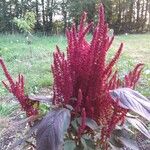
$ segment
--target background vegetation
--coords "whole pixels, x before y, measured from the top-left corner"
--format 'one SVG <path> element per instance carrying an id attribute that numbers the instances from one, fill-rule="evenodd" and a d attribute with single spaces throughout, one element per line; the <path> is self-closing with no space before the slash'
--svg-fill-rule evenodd
<path id="1" fill-rule="evenodd" d="M 65 32 L 66 27 L 69 27 L 73 19 L 77 27 L 79 23 L 79 18 L 82 12 L 84 11 L 88 12 L 88 22 L 95 21 L 96 23 L 97 19 L 96 17 L 97 9 L 98 5 L 100 1 L 102 2 L 105 8 L 106 14 L 106 18 L 110 28 L 114 29 L 115 33 L 134 33 L 145 32 L 150 31 L 150 0 L 1 0 L 0 3 L 0 32 L 8 32 L 13 33 L 18 31 L 18 26 L 14 22 L 14 18 L 24 18 L 27 12 L 35 12 L 36 20 L 34 30 L 36 32 L 41 32 L 47 35 L 54 33 L 56 34 Z M 60 18 L 57 20 L 58 16 Z"/>
<path id="2" fill-rule="evenodd" d="M 0 53 L 1 57 L 5 60 L 8 69 L 13 76 L 13 77 L 17 77 L 17 74 L 20 73 L 24 74 L 26 81 L 26 90 L 30 93 L 35 93 L 39 91 L 43 87 L 48 87 L 53 84 L 53 80 L 50 67 L 53 60 L 53 53 L 55 50 L 55 46 L 58 45 L 62 51 L 66 51 L 66 38 L 63 36 L 38 36 L 36 35 L 32 37 L 32 42 L 29 46 L 24 36 L 20 34 L 11 35 L 11 34 L 7 35 L 1 34 L 0 37 Z M 116 67 L 119 67 L 121 75 L 123 75 L 129 71 L 136 63 L 141 62 L 145 63 L 145 66 L 141 80 L 138 88 L 144 95 L 149 96 L 150 86 L 150 64 L 149 60 L 150 56 L 150 44 L 149 40 L 150 38 L 150 34 L 133 34 L 131 35 L 122 35 L 116 36 L 112 47 L 110 51 L 109 57 L 111 57 L 118 47 L 121 42 L 124 42 L 124 52 L 121 58 Z M 0 83 L 0 95 L 4 95 L 9 93 L 2 86 Z M 0 70 L 0 81 L 5 80 L 4 74 Z M 90 40 L 91 36 L 86 37 Z"/>

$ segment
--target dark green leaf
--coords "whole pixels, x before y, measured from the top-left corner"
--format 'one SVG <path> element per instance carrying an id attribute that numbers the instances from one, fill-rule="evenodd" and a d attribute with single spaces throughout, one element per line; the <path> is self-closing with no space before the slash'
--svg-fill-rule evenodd
<path id="1" fill-rule="evenodd" d="M 95 150 L 96 146 L 95 148 L 94 141 L 90 139 L 86 139 L 82 137 L 81 140 L 82 143 L 84 147 L 84 150 Z"/>
<path id="2" fill-rule="evenodd" d="M 78 130 L 78 123 L 77 119 L 74 119 L 71 123 L 71 124 L 76 131 Z"/>
<path id="3" fill-rule="evenodd" d="M 74 150 L 76 146 L 75 141 L 71 140 L 67 140 L 66 142 L 65 140 L 64 146 L 64 150 Z"/>

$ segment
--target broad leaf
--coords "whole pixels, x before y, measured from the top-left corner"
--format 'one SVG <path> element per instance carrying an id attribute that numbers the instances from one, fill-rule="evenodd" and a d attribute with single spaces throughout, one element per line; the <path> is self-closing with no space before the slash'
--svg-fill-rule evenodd
<path id="1" fill-rule="evenodd" d="M 44 117 L 39 126 L 37 132 L 36 138 L 37 146 L 37 150 L 59 150 L 63 145 L 64 134 L 69 126 L 70 122 L 70 111 L 68 109 L 62 108 L 64 109 L 60 109 L 54 110 L 50 112 Z"/>
<path id="2" fill-rule="evenodd" d="M 124 108 L 127 109 L 129 109 L 137 113 L 145 118 L 150 121 L 150 101 L 138 92 L 133 90 L 129 88 L 119 88 L 121 89 L 112 90 L 110 91 L 110 95 L 111 95 L 114 101 L 118 101 L 119 99 L 119 105 Z"/>
<path id="3" fill-rule="evenodd" d="M 118 148 L 123 148 L 124 146 L 124 145 L 119 139 L 119 137 L 116 132 L 117 131 L 119 130 L 114 130 L 111 135 L 110 139 L 109 140 L 110 144 L 114 147 L 113 148 L 117 147 Z"/>
<path id="4" fill-rule="evenodd" d="M 138 146 L 135 140 L 130 134 L 131 133 L 127 132 L 125 129 L 119 130 L 121 129 L 115 129 L 112 134 L 111 137 L 110 141 L 111 143 L 112 144 L 117 147 L 120 148 L 126 147 L 131 149 L 134 150 L 139 150 Z"/>
<path id="5" fill-rule="evenodd" d="M 34 101 L 38 101 L 44 103 L 51 103 L 53 100 L 54 99 L 50 96 L 34 96 L 30 95 L 29 97 L 28 95 L 29 100 Z"/>
<path id="6" fill-rule="evenodd" d="M 75 141 L 71 140 L 66 140 L 64 144 L 64 150 L 74 150 L 76 147 Z"/>
<path id="7" fill-rule="evenodd" d="M 77 131 L 80 124 L 79 125 L 78 118 L 75 118 L 71 123 L 71 124 L 75 130 L 76 131 Z"/>
<path id="8" fill-rule="evenodd" d="M 133 150 L 140 150 L 138 146 L 136 141 L 133 139 L 132 139 L 125 137 L 120 137 L 120 141 L 124 144 L 126 148 L 129 148 Z"/>
<path id="9" fill-rule="evenodd" d="M 84 150 L 95 150 L 96 148 L 95 144 L 94 146 L 94 141 L 91 139 L 89 139 L 81 138 L 81 141 L 84 148 Z"/>
<path id="10" fill-rule="evenodd" d="M 66 104 L 66 108 L 70 110 L 71 112 L 74 108 L 70 105 Z"/>
<path id="11" fill-rule="evenodd" d="M 150 146 L 150 141 L 145 135 L 140 132 L 139 131 L 136 135 L 136 140 L 140 149 L 143 150 L 149 150 Z"/>
<path id="12" fill-rule="evenodd" d="M 122 150 L 122 148 L 119 148 L 115 146 L 109 142 L 109 146 L 111 147 L 111 150 Z"/>
<path id="13" fill-rule="evenodd" d="M 95 130 L 99 128 L 98 124 L 92 119 L 90 118 L 86 118 L 86 123 L 85 121 L 86 126 L 87 126 L 93 130 Z"/>
<path id="14" fill-rule="evenodd" d="M 85 123 L 85 125 L 93 130 L 96 130 L 100 128 L 96 122 L 92 119 L 90 118 L 86 118 Z M 79 124 L 81 125 L 81 117 L 79 118 L 77 118 Z"/>
<path id="15" fill-rule="evenodd" d="M 147 137 L 150 138 L 150 132 L 145 124 L 137 118 L 132 118 L 126 117 L 126 121 L 128 122 L 143 134 Z"/>

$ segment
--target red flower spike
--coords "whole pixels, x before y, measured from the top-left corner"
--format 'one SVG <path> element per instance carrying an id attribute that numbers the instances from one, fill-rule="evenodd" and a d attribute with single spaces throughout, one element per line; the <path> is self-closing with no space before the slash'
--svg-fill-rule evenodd
<path id="1" fill-rule="evenodd" d="M 110 71 L 108 70 L 111 70 L 116 62 L 119 58 L 123 49 L 123 44 L 122 42 L 117 52 L 114 57 L 109 63 L 105 70 L 104 74 L 106 74 Z"/>
<path id="2" fill-rule="evenodd" d="M 112 44 L 114 40 L 114 35 L 110 40 L 108 47 L 107 51 L 109 49 Z"/>
<path id="3" fill-rule="evenodd" d="M 78 117 L 85 118 L 83 114 L 86 114 L 86 117 L 92 118 L 95 121 L 100 125 L 105 126 L 101 133 L 101 141 L 103 141 L 104 145 L 107 145 L 108 140 L 112 131 L 118 123 L 122 121 L 128 110 L 120 108 L 117 103 L 112 100 L 109 94 L 109 90 L 112 90 L 119 87 L 126 86 L 133 88 L 137 82 L 139 78 L 143 65 L 140 64 L 136 66 L 134 70 L 130 74 L 126 75 L 124 81 L 120 81 L 117 71 L 115 73 L 113 68 L 120 56 L 123 48 L 123 44 L 121 44 L 118 50 L 112 60 L 106 65 L 106 58 L 108 50 L 111 45 L 113 41 L 114 37 L 110 38 L 107 33 L 108 29 L 108 26 L 105 22 L 104 9 L 101 4 L 99 11 L 99 17 L 98 24 L 95 28 L 93 36 L 91 42 L 87 42 L 85 37 L 92 25 L 91 23 L 85 27 L 85 20 L 86 16 L 84 13 L 81 19 L 78 32 L 76 29 L 74 24 L 71 30 L 66 30 L 68 44 L 67 51 L 67 57 L 65 58 L 62 53 L 57 51 L 54 55 L 54 63 L 52 68 L 54 79 L 54 100 L 55 104 L 60 103 L 65 105 L 68 104 L 73 106 L 75 111 L 72 119 Z M 80 133 L 79 138 L 85 129 L 80 127 L 78 132 Z M 77 101 L 72 102 L 72 99 L 76 99 Z M 84 125 L 84 118 L 82 123 L 83 127 Z"/>
<path id="4" fill-rule="evenodd" d="M 77 102 L 76 109 L 77 112 L 81 110 L 80 109 L 82 101 L 83 98 L 81 89 L 79 89 L 78 92 Z"/>
<path id="5" fill-rule="evenodd" d="M 125 79 L 124 84 L 125 87 L 135 88 L 135 86 L 140 76 L 142 70 L 144 66 L 144 64 L 140 64 L 142 63 L 138 64 L 137 64 L 133 70 L 134 71 L 130 71 L 128 75 L 125 75 Z"/>
<path id="6" fill-rule="evenodd" d="M 14 86 L 14 82 L 9 73 L 5 65 L 3 60 L 0 58 L 0 63 L 4 72 L 4 73 L 8 80 L 11 86 Z"/>
<path id="7" fill-rule="evenodd" d="M 82 33 L 83 32 L 84 24 L 86 20 L 87 14 L 88 13 L 84 12 L 81 18 L 80 23 L 79 29 L 79 33 Z"/>
<path id="8" fill-rule="evenodd" d="M 34 106 L 33 105 L 38 102 L 32 102 L 32 104 L 29 100 L 27 95 L 25 95 L 24 90 L 24 78 L 23 76 L 19 74 L 18 77 L 18 81 L 15 82 L 12 78 L 7 69 L 5 65 L 3 60 L 0 57 L 0 64 L 8 81 L 9 83 L 9 85 L 7 85 L 3 80 L 2 82 L 6 89 L 16 97 L 20 103 L 24 111 L 26 111 L 27 116 L 36 115 L 38 114 L 38 110 L 34 108 Z"/>
<path id="9" fill-rule="evenodd" d="M 93 25 L 93 22 L 91 22 L 85 29 L 79 37 L 79 43 L 82 43 L 82 40 L 89 31 Z"/>

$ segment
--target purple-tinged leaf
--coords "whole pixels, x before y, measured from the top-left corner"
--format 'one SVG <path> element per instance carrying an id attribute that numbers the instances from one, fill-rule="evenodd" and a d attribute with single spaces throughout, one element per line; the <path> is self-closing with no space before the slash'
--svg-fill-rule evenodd
<path id="1" fill-rule="evenodd" d="M 99 127 L 97 123 L 92 119 L 90 118 L 86 118 L 85 125 L 86 123 L 86 127 L 87 126 L 93 130 L 99 129 Z"/>
<path id="2" fill-rule="evenodd" d="M 134 115 L 133 115 L 128 112 L 126 115 L 126 117 L 133 118 L 138 118 L 140 116 Z"/>
<path id="3" fill-rule="evenodd" d="M 149 150 L 150 146 L 150 141 L 145 135 L 140 132 L 139 131 L 136 135 L 136 140 L 138 145 L 140 149 L 141 150 Z"/>
<path id="4" fill-rule="evenodd" d="M 129 148 L 133 150 L 139 150 L 136 140 L 131 136 L 129 132 L 124 129 L 120 130 L 121 129 L 115 129 L 112 133 L 110 140 L 110 143 L 115 146 L 119 148 L 125 148 L 123 147 Z"/>
<path id="5" fill-rule="evenodd" d="M 128 122 L 134 127 L 147 137 L 150 139 L 150 132 L 147 127 L 143 122 L 136 118 L 132 118 L 126 117 L 126 121 Z"/>
<path id="6" fill-rule="evenodd" d="M 120 135 L 120 131 L 122 131 L 117 129 L 113 131 L 109 140 L 110 143 L 113 147 L 122 148 L 124 147 L 124 145 L 119 139 Z M 118 134 L 119 134 L 119 135 L 118 136 Z"/>
<path id="7" fill-rule="evenodd" d="M 129 88 L 118 88 L 120 89 L 110 90 L 110 94 L 114 101 L 118 101 L 119 99 L 119 103 L 118 104 L 122 107 L 126 109 L 129 109 L 137 113 L 149 121 L 150 121 L 150 101 L 145 97 L 138 92 Z"/>
<path id="8" fill-rule="evenodd" d="M 93 130 L 98 130 L 100 128 L 96 122 L 92 119 L 90 118 L 86 118 L 85 123 L 85 125 Z M 79 118 L 77 118 L 78 123 L 81 125 L 81 117 Z"/>
<path id="9" fill-rule="evenodd" d="M 68 108 L 71 112 L 74 108 L 72 106 L 67 104 L 66 106 L 67 110 Z"/>
<path id="10" fill-rule="evenodd" d="M 130 129 L 128 124 L 124 124 L 120 126 L 118 125 L 116 125 L 115 129 L 122 130 L 123 129 L 127 131 L 129 133 L 134 134 L 134 132 Z"/>
<path id="11" fill-rule="evenodd" d="M 118 147 L 113 145 L 113 144 L 109 142 L 109 146 L 111 147 L 111 150 L 122 150 L 122 148 L 118 148 Z"/>
<path id="12" fill-rule="evenodd" d="M 58 150 L 62 148 L 63 146 L 63 144 L 64 134 L 69 126 L 70 122 L 70 111 L 67 109 L 63 108 L 61 109 L 57 109 L 50 112 L 45 116 L 38 127 L 36 138 L 37 146 L 37 150 Z"/>
<path id="13" fill-rule="evenodd" d="M 133 150 L 140 150 L 135 140 L 129 138 L 121 137 L 119 138 L 121 142 L 125 145 L 126 148 L 129 148 Z"/>
<path id="14" fill-rule="evenodd" d="M 30 96 L 32 95 L 28 96 L 29 100 L 34 101 L 38 101 L 44 103 L 52 103 L 53 99 L 51 96 Z"/>

